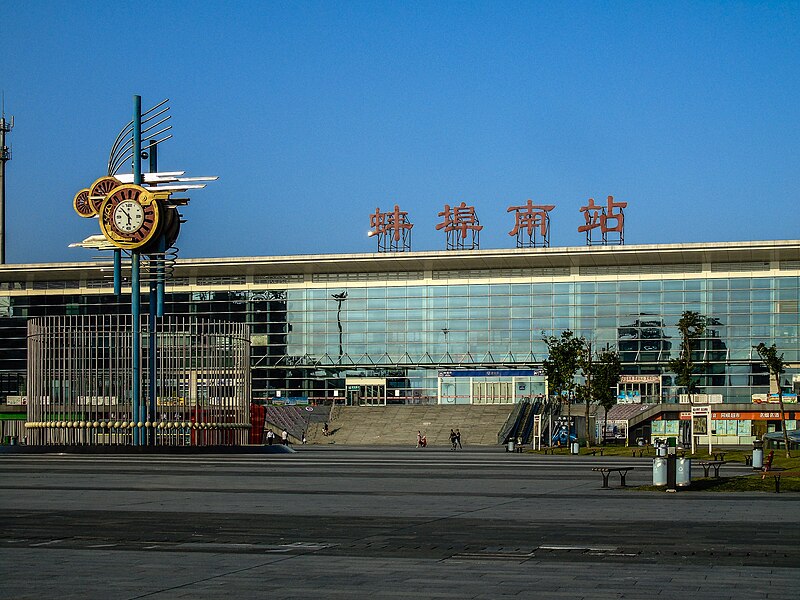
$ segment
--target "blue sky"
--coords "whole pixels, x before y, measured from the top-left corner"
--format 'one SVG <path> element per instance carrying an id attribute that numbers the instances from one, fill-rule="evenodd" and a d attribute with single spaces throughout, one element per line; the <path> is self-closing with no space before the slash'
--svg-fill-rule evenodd
<path id="1" fill-rule="evenodd" d="M 8 137 L 14 156 L 7 166 L 7 262 L 90 260 L 94 252 L 66 248 L 69 243 L 100 232 L 96 221 L 79 219 L 70 206 L 75 192 L 104 174 L 109 149 L 118 131 L 130 119 L 133 94 L 140 94 L 146 107 L 170 97 L 174 138 L 161 146 L 160 170 L 186 170 L 188 175 L 220 175 L 206 190 L 193 192 L 178 246 L 182 257 L 374 252 L 376 239 L 367 237 L 370 213 L 399 204 L 413 223 L 413 250 L 444 250 L 445 234 L 434 229 L 444 204 L 473 204 L 482 223 L 481 248 L 511 248 L 513 220 L 505 208 L 527 201 L 557 205 L 551 214 L 551 246 L 584 245 L 579 208 L 590 198 L 626 200 L 626 244 L 783 239 L 798 239 L 800 3 L 711 2 L 163 2 L 121 3 L 5 0 L 0 28 L 0 88 L 4 91 L 6 116 L 15 115 L 16 127 Z"/>

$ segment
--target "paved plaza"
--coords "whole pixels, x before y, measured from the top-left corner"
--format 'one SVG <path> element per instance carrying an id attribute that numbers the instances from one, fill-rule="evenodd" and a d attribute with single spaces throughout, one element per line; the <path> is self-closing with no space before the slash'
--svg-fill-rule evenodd
<path id="1" fill-rule="evenodd" d="M 648 598 L 797 598 L 800 573 L 800 495 L 788 493 L 641 492 L 620 489 L 618 476 L 611 474 L 612 489 L 603 491 L 601 475 L 590 470 L 597 465 L 635 466 L 628 476 L 628 485 L 649 484 L 651 459 L 554 456 L 503 453 L 502 449 L 361 449 L 304 446 L 289 455 L 166 456 L 0 455 L 0 509 L 3 515 L 0 542 L 0 598 L 267 598 L 271 599 L 346 598 Z M 730 475 L 748 469 L 725 465 Z"/>

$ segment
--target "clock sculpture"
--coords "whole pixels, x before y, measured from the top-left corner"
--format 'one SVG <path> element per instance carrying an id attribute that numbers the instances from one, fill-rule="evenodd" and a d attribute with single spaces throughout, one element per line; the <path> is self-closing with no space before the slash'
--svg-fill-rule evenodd
<path id="1" fill-rule="evenodd" d="M 78 191 L 73 200 L 73 209 L 83 218 L 98 217 L 102 238 L 93 236 L 76 245 L 114 251 L 114 292 L 119 297 L 122 286 L 122 254 L 130 257 L 131 310 L 132 320 L 132 409 L 134 422 L 133 445 L 153 444 L 155 439 L 152 428 L 146 431 L 146 414 L 155 415 L 156 399 L 156 385 L 149 386 L 149 397 L 145 402 L 141 397 L 141 318 L 140 298 L 142 282 L 150 285 L 150 300 L 148 304 L 151 338 L 148 350 L 150 369 L 155 369 L 157 348 L 154 334 L 156 318 L 163 316 L 165 282 L 177 250 L 174 245 L 178 237 L 182 220 L 178 208 L 187 204 L 189 198 L 174 198 L 173 193 L 203 188 L 206 182 L 218 177 L 182 177 L 183 171 L 158 173 L 157 156 L 159 144 L 173 136 L 161 136 L 171 129 L 171 124 L 157 131 L 171 116 L 157 120 L 169 110 L 166 100 L 142 113 L 140 96 L 134 96 L 134 118 L 120 133 L 112 147 L 108 163 L 108 174 L 98 179 L 88 187 Z M 142 173 L 141 160 L 149 157 L 150 172 Z M 117 173 L 129 159 L 133 173 Z M 156 381 L 156 374 L 151 372 L 150 381 Z"/>

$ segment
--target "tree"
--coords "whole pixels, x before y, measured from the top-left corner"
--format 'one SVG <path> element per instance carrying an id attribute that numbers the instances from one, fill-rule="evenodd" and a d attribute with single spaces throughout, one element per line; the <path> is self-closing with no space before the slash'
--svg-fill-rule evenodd
<path id="1" fill-rule="evenodd" d="M 789 446 L 788 433 L 786 428 L 785 411 L 783 400 L 780 377 L 785 371 L 785 364 L 782 353 L 778 356 L 776 345 L 768 346 L 761 342 L 755 348 L 762 362 L 767 368 L 774 379 L 777 390 L 780 409 L 782 428 L 787 458 L 791 458 Z"/>
<path id="2" fill-rule="evenodd" d="M 605 410 L 604 433 L 607 428 L 608 411 L 616 404 L 616 391 L 619 383 L 621 371 L 621 362 L 617 352 L 607 348 L 595 354 L 591 352 L 591 344 L 586 344 L 587 351 L 583 355 L 580 361 L 580 366 L 587 383 L 579 387 L 579 396 L 586 402 L 586 418 L 588 427 L 590 406 L 593 401 L 601 405 Z"/>
<path id="3" fill-rule="evenodd" d="M 560 337 L 554 336 L 544 336 L 543 341 L 548 345 L 548 358 L 543 361 L 543 365 L 547 378 L 550 394 L 555 397 L 557 401 L 562 398 L 564 393 L 569 394 L 575 390 L 575 376 L 579 367 L 579 361 L 586 345 L 586 340 L 582 337 L 576 337 L 572 331 L 567 330 L 562 332 Z M 567 403 L 568 409 L 568 417 L 571 417 L 571 408 L 568 397 Z"/>
<path id="4" fill-rule="evenodd" d="M 599 353 L 593 367 L 594 371 L 592 380 L 593 397 L 605 409 L 603 433 L 607 430 L 608 411 L 616 404 L 617 398 L 617 390 L 622 369 L 621 362 L 619 355 L 615 350 L 606 349 Z M 605 441 L 605 435 L 602 440 Z"/>
<path id="5" fill-rule="evenodd" d="M 704 334 L 706 327 L 706 318 L 695 311 L 684 311 L 677 325 L 681 338 L 679 356 L 668 362 L 669 369 L 676 374 L 676 382 L 678 386 L 685 388 L 688 395 L 690 404 L 692 404 L 692 397 L 698 390 L 697 381 L 695 377 L 695 366 L 692 356 L 692 342 Z"/>

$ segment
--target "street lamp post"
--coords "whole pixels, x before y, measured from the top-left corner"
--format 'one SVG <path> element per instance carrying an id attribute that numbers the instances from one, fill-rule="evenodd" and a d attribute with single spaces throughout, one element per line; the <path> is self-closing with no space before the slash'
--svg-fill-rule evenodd
<path id="1" fill-rule="evenodd" d="M 341 320 L 341 314 L 342 306 L 343 302 L 347 299 L 347 293 L 348 292 L 344 291 L 338 294 L 332 294 L 332 296 L 336 301 L 338 306 L 337 311 L 337 321 L 339 336 L 339 359 L 338 361 L 340 365 L 342 360 L 343 354 L 343 330 Z"/>

